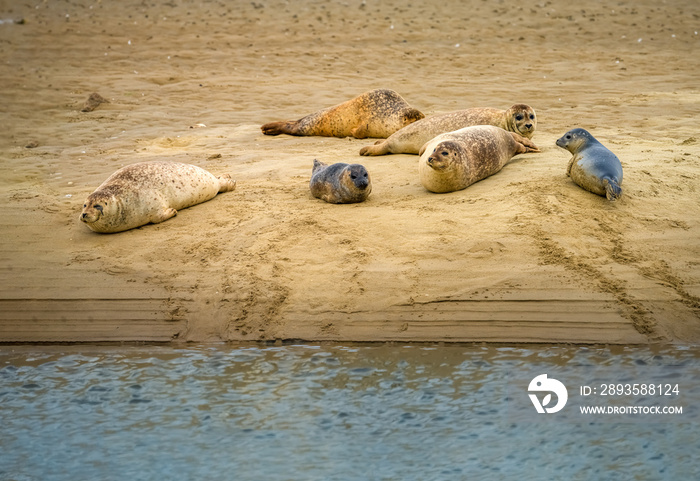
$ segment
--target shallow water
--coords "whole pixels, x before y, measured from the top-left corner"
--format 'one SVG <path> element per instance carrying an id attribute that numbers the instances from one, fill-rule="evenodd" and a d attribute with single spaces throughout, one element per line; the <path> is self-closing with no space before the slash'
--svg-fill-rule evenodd
<path id="1" fill-rule="evenodd" d="M 0 480 L 220 480 L 273 480 L 616 479 L 696 479 L 700 444 L 698 415 L 700 348 L 505 347 L 442 345 L 322 345 L 161 347 L 0 347 Z M 606 382 L 679 384 L 680 392 L 658 401 L 684 406 L 682 416 L 576 417 L 575 405 L 585 400 L 578 394 L 581 386 Z M 526 392 L 534 373 L 544 373 L 565 383 L 568 391 L 568 418 L 557 414 L 538 415 Z M 592 396 L 600 404 L 643 404 L 654 396 L 622 396 L 615 399 Z"/>

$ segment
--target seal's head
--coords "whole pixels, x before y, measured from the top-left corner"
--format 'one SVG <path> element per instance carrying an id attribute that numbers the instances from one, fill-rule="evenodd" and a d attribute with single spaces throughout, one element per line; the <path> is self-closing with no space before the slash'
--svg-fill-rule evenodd
<path id="1" fill-rule="evenodd" d="M 91 195 L 86 201 L 83 207 L 82 213 L 79 220 L 87 224 L 91 224 L 96 222 L 103 216 L 105 205 L 106 203 L 98 199 L 96 199 Z"/>
<path id="2" fill-rule="evenodd" d="M 569 131 L 556 141 L 556 145 L 573 153 L 575 153 L 581 149 L 585 144 L 597 140 L 588 132 L 581 128 L 575 128 Z"/>
<path id="3" fill-rule="evenodd" d="M 426 116 L 418 110 L 413 108 L 409 108 L 403 115 L 403 120 L 404 126 L 412 123 L 422 119 Z"/>
<path id="4" fill-rule="evenodd" d="M 360 192 L 364 191 L 371 187 L 371 181 L 368 172 L 365 167 L 359 164 L 350 164 L 345 170 L 343 174 L 343 183 L 348 186 L 353 190 Z"/>
<path id="5" fill-rule="evenodd" d="M 536 114 L 533 108 L 525 104 L 515 104 L 508 109 L 506 113 L 507 121 L 509 130 L 531 139 L 534 134 L 537 124 Z"/>
<path id="6" fill-rule="evenodd" d="M 427 160 L 427 165 L 437 171 L 443 171 L 450 167 L 455 162 L 456 162 L 460 155 L 461 147 L 458 142 L 450 140 L 439 142 Z"/>
<path id="7" fill-rule="evenodd" d="M 105 227 L 111 225 L 115 219 L 115 212 L 119 218 L 119 204 L 113 195 L 97 191 L 89 195 L 84 204 L 83 209 L 78 219 L 84 223 L 92 230 L 96 232 L 105 232 Z"/>

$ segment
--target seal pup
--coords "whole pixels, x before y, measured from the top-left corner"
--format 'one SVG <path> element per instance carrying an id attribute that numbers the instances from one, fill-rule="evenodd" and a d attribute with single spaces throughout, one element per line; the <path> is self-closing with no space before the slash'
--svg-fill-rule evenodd
<path id="1" fill-rule="evenodd" d="M 87 225 L 93 231 L 103 233 L 115 233 L 138 227 L 150 223 L 160 223 L 176 215 L 178 210 L 210 200 L 220 192 L 234 191 L 236 182 L 227 174 L 217 177 L 202 168 L 193 165 L 166 161 L 150 161 L 128 165 L 116 171 L 90 195 L 86 199 L 79 220 Z"/>
<path id="2" fill-rule="evenodd" d="M 567 175 L 579 186 L 591 192 L 605 197 L 611 201 L 617 200 L 622 194 L 621 184 L 623 177 L 622 166 L 617 156 L 597 140 L 587 131 L 581 128 L 575 128 L 569 131 L 556 141 L 556 145 L 571 152 L 573 156 L 567 165 Z"/>
<path id="3" fill-rule="evenodd" d="M 422 185 L 429 191 L 439 193 L 451 192 L 463 189 L 474 183 L 500 171 L 509 160 L 517 154 L 540 151 L 532 141 L 519 135 L 494 126 L 479 125 L 465 128 L 437 136 L 420 149 L 419 175 Z"/>
<path id="4" fill-rule="evenodd" d="M 493 125 L 531 139 L 534 134 L 537 124 L 536 114 L 533 108 L 524 104 L 515 104 L 505 111 L 493 108 L 474 108 L 430 116 L 404 127 L 390 136 L 385 140 L 381 140 L 370 146 L 363 147 L 360 151 L 360 155 L 367 156 L 374 156 L 399 153 L 418 154 L 421 147 L 427 142 L 438 135 L 470 126 L 481 125 Z"/>
<path id="5" fill-rule="evenodd" d="M 331 165 L 326 164 L 315 159 L 313 165 L 310 186 L 311 193 L 314 197 L 319 198 L 329 203 L 355 203 L 362 202 L 368 198 L 372 188 L 370 176 L 365 167 L 359 164 L 336 163 Z"/>
<path id="6" fill-rule="evenodd" d="M 295 121 L 272 122 L 262 125 L 261 130 L 266 135 L 286 134 L 300 136 L 354 137 L 360 139 L 369 137 L 380 138 L 386 138 L 403 127 L 424 117 L 420 111 L 412 107 L 395 91 L 386 89 L 377 89 L 362 94 L 350 100 L 335 106 L 320 110 Z"/>

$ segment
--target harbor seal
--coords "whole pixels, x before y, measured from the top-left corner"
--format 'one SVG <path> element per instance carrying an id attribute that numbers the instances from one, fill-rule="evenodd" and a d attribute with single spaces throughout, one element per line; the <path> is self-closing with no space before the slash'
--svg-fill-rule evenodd
<path id="1" fill-rule="evenodd" d="M 567 175 L 579 186 L 586 190 L 605 197 L 611 201 L 617 200 L 622 194 L 621 184 L 623 177 L 622 167 L 618 157 L 597 140 L 587 131 L 581 128 L 576 128 L 569 131 L 556 141 L 556 145 L 571 152 L 573 156 L 567 165 Z"/>
<path id="2" fill-rule="evenodd" d="M 427 190 L 438 193 L 452 192 L 463 189 L 474 183 L 500 171 L 511 158 L 517 154 L 540 151 L 532 141 L 517 134 L 494 126 L 479 125 L 465 128 L 437 136 L 420 149 L 419 172 L 420 181 Z"/>
<path id="3" fill-rule="evenodd" d="M 399 153 L 418 154 L 421 147 L 427 142 L 438 135 L 470 126 L 481 125 L 493 125 L 531 139 L 534 134 L 537 123 L 536 114 L 533 108 L 524 104 L 515 104 L 505 111 L 493 108 L 474 108 L 430 116 L 410 124 L 391 135 L 385 140 L 381 140 L 371 146 L 363 147 L 360 151 L 360 155 L 367 156 L 374 156 Z"/>
<path id="4" fill-rule="evenodd" d="M 310 183 L 310 189 L 313 196 L 329 203 L 357 203 L 366 200 L 371 192 L 372 187 L 370 177 L 365 167 L 359 164 L 336 163 L 331 165 L 326 164 L 315 159 L 314 161 Z"/>
<path id="5" fill-rule="evenodd" d="M 166 161 L 149 161 L 126 166 L 116 171 L 89 196 L 85 202 L 79 220 L 85 223 L 93 231 L 103 233 L 115 233 L 138 227 L 150 223 L 160 223 L 176 215 L 178 210 L 212 199 L 220 192 L 234 191 L 236 183 L 228 174 L 217 177 L 202 168 L 193 165 Z"/>
<path id="6" fill-rule="evenodd" d="M 369 137 L 380 138 L 386 138 L 403 127 L 424 117 L 420 111 L 412 107 L 395 91 L 386 89 L 377 89 L 362 94 L 350 100 L 335 106 L 320 110 L 295 121 L 283 121 L 264 124 L 261 128 L 262 132 L 267 135 L 286 134 L 300 136 L 354 137 L 360 139 Z"/>

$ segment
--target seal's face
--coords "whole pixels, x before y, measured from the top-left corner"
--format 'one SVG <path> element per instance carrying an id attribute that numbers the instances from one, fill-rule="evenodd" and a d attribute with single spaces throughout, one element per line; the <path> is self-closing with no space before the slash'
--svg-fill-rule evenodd
<path id="1" fill-rule="evenodd" d="M 362 191 L 366 190 L 370 185 L 370 180 L 369 175 L 365 167 L 359 164 L 353 164 L 348 167 L 346 171 L 346 175 L 349 180 L 352 184 L 357 190 Z"/>
<path id="2" fill-rule="evenodd" d="M 87 197 L 87 199 L 84 204 L 82 212 L 80 215 L 79 220 L 89 225 L 96 223 L 105 217 L 114 202 L 113 199 L 94 193 Z"/>
<path id="3" fill-rule="evenodd" d="M 439 143 L 428 158 L 427 161 L 428 166 L 437 171 L 443 171 L 449 167 L 457 158 L 459 149 L 454 141 L 445 141 Z"/>
<path id="4" fill-rule="evenodd" d="M 83 205 L 83 210 L 80 216 L 80 220 L 85 223 L 90 224 L 98 221 L 103 214 L 104 205 L 98 203 L 87 203 Z"/>
<path id="5" fill-rule="evenodd" d="M 572 153 L 576 152 L 587 142 L 594 138 L 585 130 L 580 128 L 576 128 L 569 131 L 556 141 L 556 145 L 567 150 Z"/>
<path id="6" fill-rule="evenodd" d="M 522 104 L 515 104 L 508 110 L 516 132 L 525 137 L 531 138 L 537 126 L 537 121 L 535 111 L 529 106 Z"/>
<path id="7" fill-rule="evenodd" d="M 411 109 L 406 113 L 404 115 L 404 125 L 407 125 L 416 121 L 423 119 L 425 116 L 423 113 L 416 109 Z"/>

